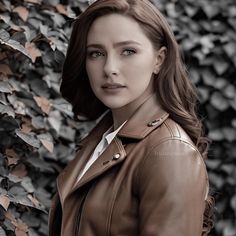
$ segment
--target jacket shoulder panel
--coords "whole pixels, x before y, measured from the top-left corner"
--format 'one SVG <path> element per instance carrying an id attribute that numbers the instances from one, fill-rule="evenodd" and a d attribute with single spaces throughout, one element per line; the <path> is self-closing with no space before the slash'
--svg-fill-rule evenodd
<path id="1" fill-rule="evenodd" d="M 164 124 L 168 129 L 170 133 L 171 137 L 174 137 L 187 140 L 191 142 L 189 143 L 192 143 L 192 140 L 191 139 L 184 129 L 176 122 L 170 118 L 168 118 L 164 123 Z"/>
<path id="2" fill-rule="evenodd" d="M 176 122 L 170 118 L 167 118 L 159 127 L 151 132 L 146 141 L 147 146 L 149 147 L 148 149 L 150 150 L 155 147 L 164 142 L 171 139 L 176 140 L 180 140 L 189 144 L 197 150 L 197 148 L 193 142 L 190 137 L 182 127 Z"/>

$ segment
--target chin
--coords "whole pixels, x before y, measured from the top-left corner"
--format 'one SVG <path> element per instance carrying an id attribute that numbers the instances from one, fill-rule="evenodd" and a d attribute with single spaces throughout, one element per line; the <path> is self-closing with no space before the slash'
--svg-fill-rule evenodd
<path id="1" fill-rule="evenodd" d="M 106 105 L 104 102 L 104 105 L 111 109 L 118 109 L 124 106 L 123 104 L 116 104 L 112 103 L 114 104 L 110 103 L 106 103 Z"/>
<path id="2" fill-rule="evenodd" d="M 111 109 L 118 109 L 126 105 L 128 103 L 124 103 L 120 101 L 116 101 L 112 102 L 111 100 L 109 101 L 102 101 L 104 105 Z"/>
<path id="3" fill-rule="evenodd" d="M 107 107 L 111 109 L 118 109 L 125 106 L 131 102 L 132 102 L 133 99 L 128 96 L 123 94 L 109 95 L 97 94 L 97 98 Z"/>

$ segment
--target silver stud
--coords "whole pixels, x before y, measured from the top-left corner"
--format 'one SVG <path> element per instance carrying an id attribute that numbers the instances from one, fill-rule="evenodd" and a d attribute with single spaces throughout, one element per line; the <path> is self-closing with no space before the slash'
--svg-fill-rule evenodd
<path id="1" fill-rule="evenodd" d="M 148 123 L 147 125 L 150 127 L 157 125 L 158 123 L 161 119 L 158 119 L 154 120 Z"/>
<path id="2" fill-rule="evenodd" d="M 113 155 L 113 160 L 118 160 L 120 158 L 121 154 L 119 153 L 117 153 Z"/>

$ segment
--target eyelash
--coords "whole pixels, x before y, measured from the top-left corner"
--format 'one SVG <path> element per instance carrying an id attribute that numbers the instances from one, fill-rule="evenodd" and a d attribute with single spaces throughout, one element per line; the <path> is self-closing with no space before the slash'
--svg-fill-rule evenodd
<path id="1" fill-rule="evenodd" d="M 95 50 L 87 53 L 88 57 L 93 58 L 98 58 L 96 57 L 91 56 L 95 53 L 99 53 L 103 54 L 100 52 Z M 123 52 L 126 51 L 133 52 L 130 54 L 124 56 L 128 56 L 136 53 L 136 50 L 132 49 L 124 49 Z"/>

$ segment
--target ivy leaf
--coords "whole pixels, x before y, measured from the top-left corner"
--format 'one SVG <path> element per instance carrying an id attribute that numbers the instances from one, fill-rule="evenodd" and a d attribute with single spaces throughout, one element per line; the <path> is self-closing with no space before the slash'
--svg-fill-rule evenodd
<path id="1" fill-rule="evenodd" d="M 8 81 L 0 81 L 0 92 L 7 93 L 12 93 L 13 89 L 11 85 Z"/>
<path id="2" fill-rule="evenodd" d="M 41 158 L 32 157 L 28 159 L 27 162 L 29 163 L 37 169 L 38 169 L 42 172 L 47 172 L 52 173 L 54 172 L 53 168 L 48 165 L 48 163 L 43 160 L 39 159 Z"/>
<path id="3" fill-rule="evenodd" d="M 222 130 L 223 133 L 226 140 L 230 142 L 235 141 L 236 139 L 236 130 L 229 127 L 224 127 Z"/>
<path id="4" fill-rule="evenodd" d="M 43 0 L 24 0 L 25 2 L 37 4 L 41 4 Z"/>
<path id="5" fill-rule="evenodd" d="M 0 236 L 6 236 L 6 234 L 2 227 L 0 225 Z"/>
<path id="6" fill-rule="evenodd" d="M 210 4 L 207 2 L 201 2 L 202 4 L 202 8 L 205 13 L 209 19 L 214 17 L 215 16 L 220 13 L 220 11 L 219 7 L 217 7 L 214 3 Z"/>
<path id="7" fill-rule="evenodd" d="M 8 196 L 4 195 L 1 194 L 0 197 L 0 204 L 5 210 L 6 211 L 7 211 L 10 204 L 10 201 Z"/>
<path id="8" fill-rule="evenodd" d="M 225 62 L 225 60 L 218 58 L 214 58 L 213 60 L 213 64 L 214 68 L 218 75 L 222 75 L 225 71 L 226 72 L 229 67 L 229 64 Z"/>
<path id="9" fill-rule="evenodd" d="M 210 101 L 213 106 L 217 109 L 221 111 L 225 111 L 229 106 L 229 104 L 227 100 L 228 99 L 226 99 L 221 95 L 222 94 L 218 92 L 214 92 L 211 97 Z"/>
<path id="10" fill-rule="evenodd" d="M 37 136 L 37 138 L 41 141 L 43 145 L 48 151 L 52 153 L 53 151 L 54 145 L 52 140 L 53 140 L 52 136 L 48 133 L 46 134 L 42 134 Z"/>
<path id="11" fill-rule="evenodd" d="M 215 130 L 210 130 L 210 132 L 208 134 L 209 138 L 215 141 L 222 141 L 224 138 L 223 132 L 219 129 L 213 129 Z"/>
<path id="12" fill-rule="evenodd" d="M 19 162 L 19 157 L 16 152 L 12 149 L 6 149 L 5 153 L 7 158 L 8 163 L 7 161 L 8 166 L 14 165 L 17 164 L 18 160 Z"/>
<path id="13" fill-rule="evenodd" d="M 35 62 L 37 57 L 41 57 L 42 56 L 41 51 L 37 48 L 36 47 L 34 43 L 26 42 L 25 47 L 29 54 L 31 58 L 33 63 Z"/>
<path id="14" fill-rule="evenodd" d="M 32 133 L 30 133 L 28 134 L 23 132 L 19 129 L 18 129 L 15 131 L 17 136 L 21 138 L 23 141 L 32 146 L 38 148 L 40 147 L 40 143 L 38 139 L 34 137 L 36 136 Z"/>
<path id="15" fill-rule="evenodd" d="M 9 36 L 8 32 L 3 29 L 0 29 L 0 43 L 4 44 L 11 47 L 12 48 L 16 50 L 17 50 L 31 59 L 31 58 L 28 52 L 24 47 L 24 46 L 19 43 L 19 42 L 9 38 Z"/>
<path id="16" fill-rule="evenodd" d="M 34 100 L 35 100 L 37 104 L 42 110 L 44 112 L 47 114 L 49 113 L 51 106 L 51 105 L 50 101 L 43 97 L 35 96 L 34 95 Z"/>
<path id="17" fill-rule="evenodd" d="M 27 21 L 29 15 L 29 11 L 27 10 L 28 9 L 22 6 L 19 6 L 15 8 L 14 7 L 13 12 L 17 12 L 19 16 L 20 16 L 23 21 Z"/>
<path id="18" fill-rule="evenodd" d="M 0 72 L 4 74 L 5 75 L 12 75 L 13 73 L 10 67 L 9 66 L 9 65 L 4 64 L 0 64 Z"/>
<path id="19" fill-rule="evenodd" d="M 24 187 L 24 188 L 28 193 L 32 193 L 36 190 L 35 189 L 30 178 L 28 177 L 24 177 L 23 179 L 22 177 L 21 186 Z"/>
<path id="20" fill-rule="evenodd" d="M 15 113 L 12 107 L 8 106 L 9 105 L 4 105 L 0 104 L 0 113 L 3 114 L 7 114 L 7 115 L 12 117 L 15 118 Z"/>

